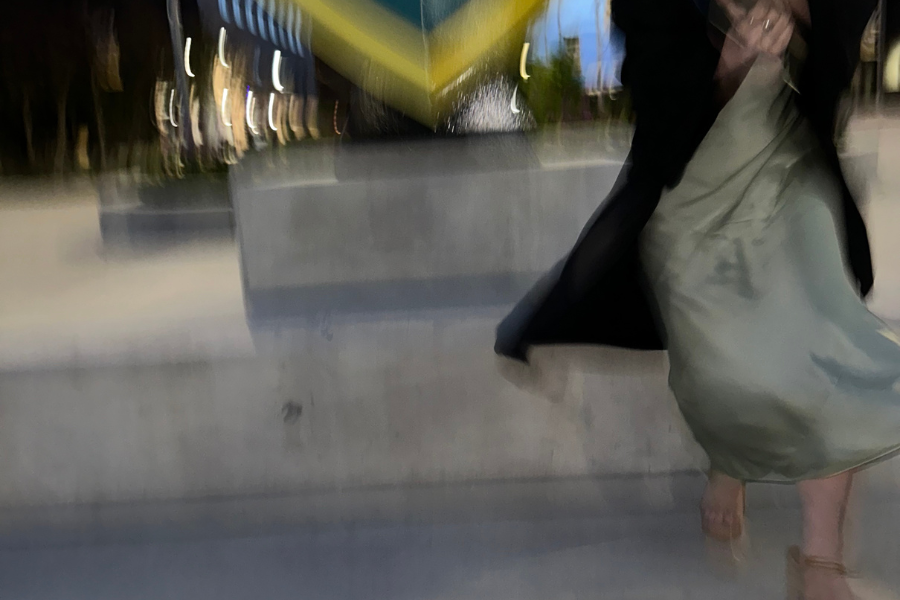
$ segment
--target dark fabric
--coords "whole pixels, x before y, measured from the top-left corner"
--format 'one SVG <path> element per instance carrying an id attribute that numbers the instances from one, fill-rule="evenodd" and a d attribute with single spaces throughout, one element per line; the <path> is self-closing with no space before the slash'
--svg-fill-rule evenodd
<path id="1" fill-rule="evenodd" d="M 839 157 L 834 141 L 837 106 L 841 96 L 849 85 L 859 62 L 861 37 L 877 5 L 877 0 L 809 0 L 812 28 L 807 33 L 809 52 L 799 83 L 801 93 L 798 98 L 801 110 L 811 122 L 818 136 L 827 161 L 836 175 L 842 188 L 845 226 L 845 246 L 848 264 L 857 280 L 861 295 L 868 295 L 874 283 L 874 277 L 867 231 L 854 199 L 841 173 Z"/>
<path id="2" fill-rule="evenodd" d="M 529 346 L 540 344 L 600 344 L 647 350 L 664 349 L 664 337 L 654 316 L 652 296 L 646 292 L 638 251 L 638 236 L 657 206 L 663 188 L 676 185 L 686 165 L 716 117 L 714 76 L 720 53 L 710 40 L 708 19 L 693 0 L 612 0 L 612 18 L 625 35 L 626 57 L 622 75 L 624 83 L 630 88 L 637 118 L 630 157 L 614 189 L 585 228 L 571 253 L 531 290 L 498 327 L 495 352 L 525 362 Z M 866 228 L 842 176 L 833 139 L 837 100 L 849 82 L 858 59 L 859 41 L 876 0 L 810 0 L 813 27 L 808 40 L 809 54 L 800 80 L 801 108 L 816 128 L 825 155 L 844 191 L 845 237 L 849 266 L 857 279 L 862 294 L 869 293 L 873 278 Z"/>

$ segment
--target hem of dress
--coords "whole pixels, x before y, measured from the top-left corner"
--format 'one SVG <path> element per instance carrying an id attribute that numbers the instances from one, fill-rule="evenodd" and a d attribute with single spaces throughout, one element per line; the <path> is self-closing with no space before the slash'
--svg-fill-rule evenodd
<path id="1" fill-rule="evenodd" d="M 844 467 L 833 470 L 825 469 L 814 474 L 800 477 L 790 478 L 784 477 L 776 478 L 772 477 L 754 478 L 742 479 L 747 483 L 757 483 L 780 484 L 785 485 L 798 483 L 804 481 L 819 479 L 824 479 L 837 476 L 847 472 L 871 467 L 877 464 L 891 459 L 900 454 L 900 443 L 898 445 L 889 450 L 849 467 Z"/>

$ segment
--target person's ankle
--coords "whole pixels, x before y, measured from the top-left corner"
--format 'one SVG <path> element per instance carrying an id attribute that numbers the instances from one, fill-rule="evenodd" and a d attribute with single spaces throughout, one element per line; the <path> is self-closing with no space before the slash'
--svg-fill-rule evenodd
<path id="1" fill-rule="evenodd" d="M 731 485 L 737 487 L 742 485 L 741 481 L 728 475 L 721 471 L 710 469 L 708 476 L 708 484 L 715 486 L 726 486 Z"/>
<path id="2" fill-rule="evenodd" d="M 840 545 L 833 542 L 833 540 L 822 540 L 816 539 L 804 541 L 801 547 L 801 551 L 804 558 L 812 559 L 814 561 L 822 561 L 836 565 L 842 565 L 844 559 L 842 549 Z"/>

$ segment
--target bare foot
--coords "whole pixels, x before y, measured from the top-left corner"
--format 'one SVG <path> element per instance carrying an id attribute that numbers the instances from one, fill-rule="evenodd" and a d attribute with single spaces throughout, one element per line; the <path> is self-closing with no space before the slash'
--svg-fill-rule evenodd
<path id="1" fill-rule="evenodd" d="M 701 502 L 702 530 L 711 538 L 721 541 L 727 541 L 734 540 L 740 537 L 743 531 L 744 511 L 744 483 L 717 471 L 711 471 L 708 483 Z"/>

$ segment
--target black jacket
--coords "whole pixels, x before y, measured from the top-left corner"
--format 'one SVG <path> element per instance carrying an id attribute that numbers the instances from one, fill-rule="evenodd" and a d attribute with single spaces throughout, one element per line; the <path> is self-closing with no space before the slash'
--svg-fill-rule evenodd
<path id="1" fill-rule="evenodd" d="M 652 297 L 647 293 L 638 252 L 638 236 L 657 206 L 663 189 L 676 185 L 687 163 L 717 116 L 714 76 L 720 54 L 712 38 L 703 0 L 612 0 L 613 19 L 625 36 L 627 50 L 622 79 L 630 88 L 637 118 L 630 156 L 613 190 L 584 229 L 572 251 L 526 295 L 498 327 L 495 350 L 499 354 L 525 361 L 529 346 L 541 344 L 599 344 L 650 350 L 666 348 L 654 314 Z M 834 126 L 838 101 L 851 79 L 859 58 L 860 38 L 878 0 L 809 0 L 812 28 L 806 34 L 808 53 L 798 81 L 798 105 L 815 129 L 825 158 L 843 192 L 846 259 L 864 297 L 872 288 L 873 274 L 866 228 L 842 174 L 834 141 Z"/>

